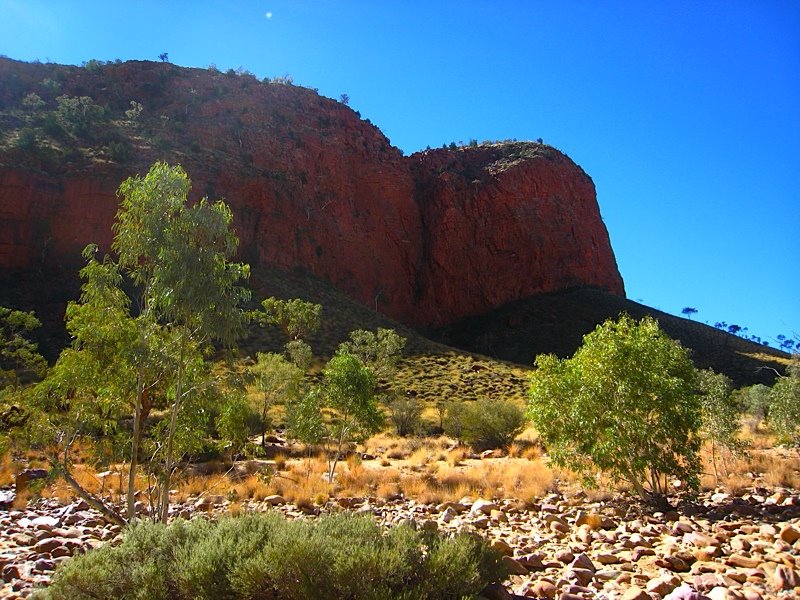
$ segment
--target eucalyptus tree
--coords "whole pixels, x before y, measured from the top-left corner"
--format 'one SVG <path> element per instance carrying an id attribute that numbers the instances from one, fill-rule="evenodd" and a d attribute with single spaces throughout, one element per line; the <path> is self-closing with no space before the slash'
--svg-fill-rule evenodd
<path id="1" fill-rule="evenodd" d="M 48 454 L 52 467 L 82 496 L 115 521 L 124 522 L 124 518 L 82 489 L 70 472 L 71 449 L 80 436 L 91 435 L 118 457 L 121 448 L 130 447 L 127 495 L 128 521 L 135 518 L 134 496 L 137 471 L 142 455 L 151 457 L 146 461 L 148 475 L 158 474 L 157 494 L 150 494 L 154 517 L 166 521 L 169 505 L 169 489 L 177 454 L 199 448 L 209 403 L 220 400 L 207 358 L 214 342 L 231 343 L 245 324 L 246 316 L 240 305 L 250 296 L 239 283 L 248 276 L 248 266 L 232 262 L 238 242 L 231 228 L 232 215 L 224 202 L 187 204 L 190 183 L 183 169 L 157 162 L 145 177 L 133 177 L 122 183 L 119 193 L 123 197 L 114 227 L 113 249 L 119 258 L 96 258 L 97 248 L 90 244 L 84 252 L 87 263 L 80 273 L 84 281 L 79 301 L 68 304 L 66 319 L 73 345 L 63 351 L 48 377 L 31 393 L 33 413 L 27 432 L 43 446 L 59 450 Z M 169 415 L 144 434 L 144 426 L 151 408 L 165 409 Z M 132 296 L 126 292 L 125 277 L 129 279 L 135 290 Z M 132 433 L 122 424 L 132 416 Z"/>
<path id="2" fill-rule="evenodd" d="M 339 353 L 330 360 L 323 373 L 324 377 L 322 392 L 326 405 L 335 410 L 335 415 L 328 427 L 328 436 L 334 448 L 330 463 L 328 478 L 332 482 L 337 464 L 341 457 L 344 445 L 351 441 L 359 441 L 377 432 L 383 424 L 383 415 L 378 407 L 375 391 L 376 383 L 374 374 L 356 357 L 347 353 Z"/>
<path id="3" fill-rule="evenodd" d="M 313 335 L 319 329 L 321 318 L 321 305 L 300 299 L 281 300 L 274 297 L 270 297 L 262 301 L 263 312 L 256 313 L 256 317 L 262 324 L 278 326 L 289 339 L 285 345 L 286 354 L 290 361 L 303 370 L 309 369 L 313 359 L 313 353 L 306 339 Z"/>
<path id="4" fill-rule="evenodd" d="M 68 303 L 66 314 L 67 329 L 73 339 L 71 346 L 63 351 L 47 377 L 30 395 L 29 408 L 32 412 L 28 432 L 33 442 L 43 447 L 51 467 L 71 485 L 78 494 L 114 521 L 123 522 L 122 517 L 109 507 L 89 494 L 71 474 L 73 445 L 84 435 L 96 434 L 103 442 L 113 439 L 117 443 L 121 432 L 118 426 L 120 419 L 129 413 L 127 407 L 145 392 L 144 373 L 153 360 L 139 345 L 136 322 L 130 315 L 130 298 L 121 290 L 122 276 L 117 265 L 107 257 L 100 262 L 95 258 L 96 246 L 90 245 L 83 251 L 88 264 L 80 271 L 83 282 L 79 301 Z M 129 473 L 135 477 L 139 424 L 138 413 L 134 421 L 133 449 Z M 133 494 L 132 485 L 129 485 L 128 498 L 131 512 Z"/>
<path id="5" fill-rule="evenodd" d="M 363 439 L 379 430 L 383 423 L 383 415 L 379 408 L 375 392 L 375 376 L 357 357 L 341 351 L 331 358 L 323 372 L 323 382 L 300 396 L 287 405 L 287 420 L 289 432 L 294 438 L 307 444 L 327 443 L 330 449 L 328 479 L 332 481 L 346 444 Z M 330 418 L 326 420 L 322 412 L 327 408 L 330 412 Z"/>
<path id="6" fill-rule="evenodd" d="M 266 447 L 266 432 L 270 422 L 269 415 L 269 410 L 272 405 L 279 402 L 290 403 L 298 398 L 301 388 L 304 373 L 301 368 L 278 353 L 257 353 L 257 363 L 250 369 L 250 373 L 254 380 L 256 388 L 262 393 L 261 411 L 261 441 L 262 447 Z"/>
<path id="7" fill-rule="evenodd" d="M 121 202 L 114 228 L 113 249 L 119 254 L 119 264 L 139 288 L 138 302 L 143 322 L 154 322 L 171 334 L 176 350 L 176 368 L 169 421 L 163 448 L 163 468 L 159 513 L 165 522 L 168 513 L 170 480 L 175 463 L 174 441 L 181 407 L 188 396 L 196 391 L 196 386 L 185 387 L 187 371 L 195 352 L 203 352 L 212 341 L 230 345 L 242 332 L 247 318 L 242 305 L 249 297 L 249 291 L 239 283 L 249 278 L 249 266 L 231 261 L 237 252 L 238 240 L 232 228 L 232 213 L 224 201 L 209 202 L 206 198 L 191 206 L 186 205 L 191 182 L 182 168 L 157 161 L 145 177 L 136 176 L 126 180 L 119 188 Z"/>
<path id="8" fill-rule="evenodd" d="M 638 322 L 623 314 L 618 321 L 607 321 L 585 336 L 582 345 L 570 359 L 560 360 L 553 355 L 539 355 L 531 378 L 528 413 L 555 463 L 589 476 L 598 470 L 630 483 L 643 499 L 661 501 L 671 478 L 678 478 L 694 489 L 698 485 L 701 408 L 700 398 L 696 391 L 697 376 L 687 351 L 665 334 L 654 319 L 647 317 Z"/>

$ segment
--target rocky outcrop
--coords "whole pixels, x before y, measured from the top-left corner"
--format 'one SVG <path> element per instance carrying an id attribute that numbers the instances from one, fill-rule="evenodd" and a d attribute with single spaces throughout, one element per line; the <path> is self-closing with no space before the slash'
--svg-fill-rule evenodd
<path id="1" fill-rule="evenodd" d="M 588 284 L 624 296 L 624 288 L 599 211 L 591 179 L 563 153 L 538 143 L 498 144 L 428 151 L 404 157 L 379 130 L 346 106 L 300 86 L 259 82 L 254 77 L 147 62 L 133 62 L 81 68 L 21 63 L 0 58 L 0 133 L 5 134 L 0 155 L 0 275 L 19 269 L 76 266 L 82 246 L 93 241 L 108 249 L 119 182 L 160 159 L 183 164 L 193 181 L 194 196 L 224 197 L 234 210 L 243 259 L 284 269 L 302 268 L 332 283 L 358 301 L 412 326 L 437 327 L 533 294 Z M 80 135 L 58 129 L 57 96 L 89 96 L 106 111 Z M 22 101 L 28 93 L 37 93 L 46 104 L 33 111 Z M 35 144 L 24 146 L 17 141 L 23 128 L 35 132 Z M 124 114 L 133 100 L 143 105 L 140 117 Z"/>

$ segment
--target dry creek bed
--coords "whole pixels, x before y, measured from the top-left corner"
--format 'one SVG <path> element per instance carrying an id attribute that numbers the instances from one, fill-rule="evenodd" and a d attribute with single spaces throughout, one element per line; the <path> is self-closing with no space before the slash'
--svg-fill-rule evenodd
<path id="1" fill-rule="evenodd" d="M 652 512 L 622 494 L 606 501 L 592 501 L 584 494 L 552 494 L 531 505 L 512 500 L 494 501 L 472 498 L 435 505 L 420 504 L 408 499 L 337 498 L 320 507 L 301 509 L 274 495 L 262 501 L 240 502 L 240 508 L 245 511 L 278 510 L 290 518 L 312 518 L 316 514 L 345 510 L 371 514 L 388 526 L 403 523 L 446 531 L 476 531 L 488 539 L 502 554 L 513 574 L 506 587 L 510 594 L 499 591 L 497 596 L 573 600 L 594 598 L 634 600 L 685 599 L 758 599 L 800 597 L 800 494 L 796 490 L 755 488 L 741 494 L 707 493 L 668 512 Z M 24 598 L 48 583 L 57 565 L 78 553 L 121 540 L 121 528 L 107 523 L 82 500 L 69 503 L 40 499 L 23 510 L 0 509 L 0 598 Z M 194 497 L 172 509 L 173 517 L 196 518 L 228 513 L 230 504 L 221 496 Z M 12 490 L 0 488 L 0 500 L 11 497 Z"/>

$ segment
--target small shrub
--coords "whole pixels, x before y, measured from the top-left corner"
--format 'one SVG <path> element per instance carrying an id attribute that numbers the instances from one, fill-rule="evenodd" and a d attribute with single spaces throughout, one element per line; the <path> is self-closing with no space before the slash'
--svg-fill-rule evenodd
<path id="1" fill-rule="evenodd" d="M 18 132 L 14 145 L 17 149 L 31 152 L 36 150 L 37 146 L 37 141 L 35 131 L 29 127 L 25 127 Z"/>
<path id="2" fill-rule="evenodd" d="M 525 414 L 523 408 L 513 401 L 505 400 L 479 400 L 464 406 L 461 418 L 462 422 L 462 439 L 476 450 L 499 449 L 507 449 L 516 437 L 523 430 L 525 423 Z"/>
<path id="3" fill-rule="evenodd" d="M 463 533 L 448 537 L 399 525 L 386 532 L 371 519 L 344 514 L 308 521 L 287 521 L 275 512 L 223 518 L 215 523 L 199 519 L 190 522 L 178 521 L 168 527 L 147 522 L 132 526 L 121 546 L 106 546 L 67 562 L 58 569 L 50 587 L 35 594 L 35 599 L 105 599 L 118 598 L 177 599 L 247 599 L 278 598 L 290 600 L 384 599 L 388 598 L 427 599 L 474 598 L 488 584 L 501 581 L 508 575 L 495 552 L 480 538 Z"/>
<path id="4" fill-rule="evenodd" d="M 463 428 L 463 422 L 464 402 L 459 400 L 454 400 L 446 403 L 442 420 L 443 427 L 445 434 L 460 441 L 462 440 Z"/>
<path id="5" fill-rule="evenodd" d="M 126 163 L 129 157 L 129 150 L 127 144 L 123 141 L 111 141 L 108 146 L 108 153 L 112 160 L 117 163 Z"/>
<path id="6" fill-rule="evenodd" d="M 415 398 L 409 398 L 399 397 L 392 401 L 389 406 L 390 414 L 390 419 L 395 428 L 398 435 L 402 437 L 413 435 L 419 432 L 421 424 L 421 417 L 424 406 L 422 402 Z"/>
<path id="7" fill-rule="evenodd" d="M 787 370 L 787 375 L 780 377 L 774 384 L 769 394 L 769 414 L 767 420 L 770 428 L 775 432 L 782 443 L 794 445 L 800 445 L 800 357 L 796 357 Z"/>

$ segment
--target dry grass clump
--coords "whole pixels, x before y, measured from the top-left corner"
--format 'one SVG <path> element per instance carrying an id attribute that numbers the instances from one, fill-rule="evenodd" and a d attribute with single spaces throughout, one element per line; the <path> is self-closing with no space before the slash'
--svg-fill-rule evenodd
<path id="1" fill-rule="evenodd" d="M 765 436 L 758 436 L 754 440 L 761 443 L 755 444 L 747 454 L 738 456 L 725 453 L 717 456 L 717 476 L 715 476 L 710 454 L 707 450 L 703 453 L 704 471 L 701 481 L 701 489 L 710 490 L 721 488 L 733 493 L 739 493 L 751 488 L 755 485 L 763 485 L 769 487 L 781 487 L 797 489 L 800 485 L 800 456 L 797 451 L 771 447 L 763 449 L 758 446 L 766 445 Z"/>
<path id="2" fill-rule="evenodd" d="M 390 460 L 411 460 L 419 464 L 424 464 L 430 460 L 424 460 L 425 453 L 437 457 L 443 455 L 445 451 L 453 445 L 453 441 L 445 436 L 429 437 L 400 437 L 384 432 L 371 437 L 364 443 L 363 448 L 365 453 L 381 457 Z"/>
<path id="3" fill-rule="evenodd" d="M 459 446 L 448 451 L 446 457 L 446 463 L 452 467 L 456 467 L 461 465 L 467 458 L 471 454 L 468 448 L 463 446 Z"/>
<path id="4" fill-rule="evenodd" d="M 4 486 L 13 484 L 15 480 L 16 472 L 10 453 L 8 453 L 0 457 L 0 486 Z"/>
<path id="5" fill-rule="evenodd" d="M 261 501 L 272 493 L 269 479 L 260 474 L 252 474 L 229 487 L 229 494 L 238 500 L 243 500 L 247 499 L 255 501 Z"/>
<path id="6" fill-rule="evenodd" d="M 327 461 L 321 457 L 312 457 L 291 465 L 287 474 L 273 477 L 270 486 L 272 493 L 280 495 L 288 501 L 293 502 L 299 507 L 310 507 L 316 504 L 323 504 L 331 495 L 331 485 L 327 479 Z"/>
<path id="7" fill-rule="evenodd" d="M 403 476 L 399 483 L 399 489 L 407 497 L 412 498 L 422 503 L 437 503 L 445 501 L 456 501 L 466 496 L 493 498 L 517 498 L 527 501 L 540 497 L 552 489 L 554 482 L 553 472 L 543 462 L 514 459 L 505 459 L 501 461 L 476 461 L 475 464 L 464 467 L 454 467 L 441 463 L 436 465 L 422 473 L 413 473 Z"/>

